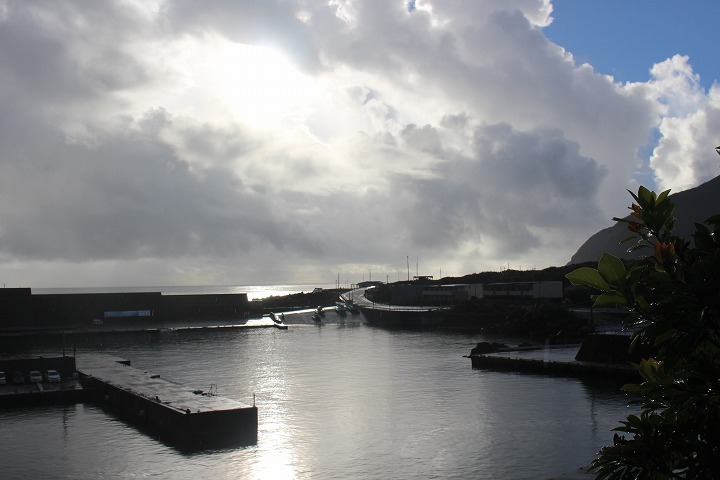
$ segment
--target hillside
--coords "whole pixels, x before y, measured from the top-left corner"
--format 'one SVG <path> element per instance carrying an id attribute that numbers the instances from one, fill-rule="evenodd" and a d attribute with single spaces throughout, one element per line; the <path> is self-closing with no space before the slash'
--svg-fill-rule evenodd
<path id="1" fill-rule="evenodd" d="M 720 176 L 697 187 L 669 196 L 675 202 L 675 214 L 677 221 L 675 228 L 675 234 L 690 239 L 694 229 L 694 223 L 702 222 L 710 216 L 720 212 Z M 619 243 L 630 235 L 626 225 L 621 223 L 617 223 L 612 226 L 604 229 L 591 236 L 583 244 L 571 258 L 568 265 L 589 262 L 595 262 L 606 252 L 622 258 L 633 259 L 646 255 L 642 250 L 628 254 L 627 249 L 633 244 L 629 242 Z M 628 193 L 628 206 L 633 201 Z M 623 212 L 618 212 L 619 217 Z"/>
<path id="2" fill-rule="evenodd" d="M 515 282 L 536 281 L 562 281 L 569 284 L 564 275 L 579 267 L 581 265 L 567 265 L 558 267 L 550 267 L 540 270 L 511 270 L 482 272 L 470 274 L 459 277 L 447 277 L 435 282 L 444 284 L 457 283 L 477 284 L 484 283 Z M 594 266 L 596 262 L 586 262 L 590 265 Z"/>

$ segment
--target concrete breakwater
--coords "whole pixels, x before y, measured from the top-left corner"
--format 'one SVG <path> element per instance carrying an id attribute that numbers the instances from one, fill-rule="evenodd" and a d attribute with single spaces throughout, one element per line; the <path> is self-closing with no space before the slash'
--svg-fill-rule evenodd
<path id="1" fill-rule="evenodd" d="M 573 349 L 569 352 L 558 349 L 547 353 L 541 350 L 533 351 L 534 355 L 527 351 L 521 352 L 508 352 L 471 356 L 472 368 L 505 371 L 521 372 L 595 379 L 603 378 L 620 382 L 639 382 L 641 378 L 635 369 L 628 365 L 577 361 L 571 358 L 564 358 L 568 353 L 572 354 L 577 350 Z"/>
<path id="2" fill-rule="evenodd" d="M 476 346 L 468 357 L 472 360 L 472 368 L 533 373 L 584 378 L 605 379 L 620 382 L 637 382 L 643 380 L 631 363 L 639 361 L 641 353 L 629 354 L 630 337 L 626 335 L 610 334 L 594 334 L 588 336 L 581 345 L 553 346 L 522 346 L 511 348 L 504 345 L 482 342 Z"/>
<path id="3" fill-rule="evenodd" d="M 377 304 L 370 306 L 366 304 L 360 304 L 359 308 L 370 325 L 379 325 L 391 328 L 436 328 L 445 320 L 446 309 L 417 307 L 418 308 L 389 306 Z"/>
<path id="4" fill-rule="evenodd" d="M 30 288 L 0 288 L 0 331 L 4 334 L 28 334 L 67 330 L 94 329 L 105 327 L 137 330 L 163 327 L 167 321 L 195 322 L 211 319 L 219 319 L 236 322 L 247 317 L 249 312 L 249 303 L 246 293 L 231 294 L 164 295 L 159 292 L 46 294 L 33 294 Z"/>
<path id="5" fill-rule="evenodd" d="M 250 302 L 246 293 L 165 294 L 158 292 L 98 293 L 70 293 L 36 294 L 29 288 L 0 288 L 0 335 L 5 337 L 27 335 L 57 335 L 65 333 L 81 334 L 113 332 L 164 331 L 171 328 L 212 327 L 243 327 L 247 321 L 275 311 L 308 308 L 333 304 L 344 290 L 337 289 L 270 297 Z M 248 322 L 248 326 L 266 326 L 261 324 Z"/>

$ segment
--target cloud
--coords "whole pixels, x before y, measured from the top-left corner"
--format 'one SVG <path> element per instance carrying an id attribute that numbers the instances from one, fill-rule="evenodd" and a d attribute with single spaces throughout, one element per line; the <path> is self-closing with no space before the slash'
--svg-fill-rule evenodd
<path id="1" fill-rule="evenodd" d="M 707 95 L 700 85 L 698 76 L 693 72 L 687 57 L 677 55 L 656 65 L 652 69 L 653 79 L 649 84 L 650 92 L 663 107 L 663 115 L 658 128 L 660 138 L 652 154 L 650 161 L 658 187 L 663 190 L 668 189 L 677 192 L 699 185 L 717 176 L 720 171 L 718 167 L 719 163 L 714 148 L 720 141 L 720 87 L 714 83 Z"/>
<path id="2" fill-rule="evenodd" d="M 425 256 L 433 251 L 469 252 L 465 260 L 469 266 L 473 261 L 491 261 L 498 258 L 531 258 L 536 252 L 555 249 L 557 237 L 571 225 L 575 228 L 596 225 L 603 215 L 595 203 L 599 182 L 606 174 L 605 169 L 593 160 L 580 155 L 578 145 L 568 141 L 558 130 L 539 129 L 529 132 L 516 131 L 508 124 L 479 125 L 473 132 L 472 149 L 465 154 L 441 149 L 433 141 L 429 150 L 438 160 L 431 169 L 435 176 L 419 180 L 400 178 L 399 185 L 416 190 L 414 201 L 402 216 L 411 219 L 413 243 L 423 248 Z M 425 137 L 435 138 L 430 128 L 424 127 Z"/>
<path id="3" fill-rule="evenodd" d="M 28 284 L 32 286 L 300 282 L 334 281 L 338 271 L 357 280 L 370 270 L 380 276 L 403 270 L 407 256 L 421 258 L 424 269 L 458 275 L 509 264 L 541 267 L 565 263 L 583 241 L 626 207 L 625 188 L 638 182 L 634 172 L 647 161 L 637 154 L 656 131 L 661 136 L 650 163 L 660 185 L 681 179 L 687 187 L 712 174 L 715 162 L 700 155 L 718 125 L 718 91 L 699 89 L 688 60 L 678 56 L 655 66 L 651 83 L 621 85 L 587 65 L 576 65 L 571 54 L 545 38 L 541 29 L 551 21 L 552 3 L 540 0 L 427 2 L 337 1 L 326 3 L 279 1 L 254 2 L 169 0 L 153 2 L 4 2 L 0 19 L 0 242 L 0 254 L 7 285 Z"/>
<path id="4" fill-rule="evenodd" d="M 219 33 L 234 42 L 245 44 L 271 46 L 283 51 L 292 51 L 294 59 L 303 70 L 315 71 L 321 68 L 321 61 L 314 43 L 311 22 L 317 17 L 316 12 L 323 13 L 326 18 L 329 12 L 327 6 L 313 7 L 302 2 L 290 2 L 279 0 L 268 0 L 261 2 L 236 2 L 225 0 L 211 0 L 201 3 L 190 0 L 167 1 L 166 17 L 172 31 L 179 34 L 201 35 L 209 31 Z"/>

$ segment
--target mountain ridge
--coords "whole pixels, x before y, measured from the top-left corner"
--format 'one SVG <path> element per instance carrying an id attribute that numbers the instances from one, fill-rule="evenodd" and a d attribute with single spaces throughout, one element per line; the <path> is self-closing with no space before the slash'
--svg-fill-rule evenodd
<path id="1" fill-rule="evenodd" d="M 668 197 L 675 203 L 674 216 L 677 218 L 674 231 L 676 235 L 692 241 L 691 235 L 695 232 L 694 223 L 701 223 L 711 216 L 720 212 L 720 175 L 694 188 L 673 194 Z M 631 253 L 626 250 L 634 244 L 631 242 L 619 243 L 624 239 L 632 235 L 627 229 L 627 225 L 618 221 L 615 225 L 602 229 L 587 239 L 572 256 L 567 265 L 598 261 L 603 253 L 608 253 L 624 259 L 638 259 L 643 257 L 646 253 L 641 249 Z M 628 196 L 629 202 L 633 200 Z"/>

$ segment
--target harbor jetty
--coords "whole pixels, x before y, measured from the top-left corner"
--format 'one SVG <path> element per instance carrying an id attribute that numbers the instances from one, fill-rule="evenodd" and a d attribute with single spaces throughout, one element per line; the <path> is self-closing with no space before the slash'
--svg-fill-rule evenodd
<path id="1" fill-rule="evenodd" d="M 196 389 L 162 378 L 159 374 L 131 367 L 130 361 L 103 354 L 84 353 L 77 356 L 0 359 L 0 369 L 13 373 L 4 385 L 0 385 L 0 407 L 27 407 L 45 405 L 92 402 L 145 432 L 183 451 L 194 451 L 257 443 L 258 410 L 254 403 L 250 405 L 218 395 L 216 385 L 211 385 L 207 391 Z M 33 379 L 29 372 L 46 372 L 53 369 L 60 373 L 60 381 Z"/>
<path id="2" fill-rule="evenodd" d="M 248 301 L 247 293 L 179 295 L 154 292 L 98 293 L 68 293 L 36 294 L 29 288 L 2 288 L 0 292 L 0 342 L 4 339 L 12 342 L 17 337 L 62 337 L 70 344 L 83 342 L 82 338 L 97 338 L 100 344 L 104 335 L 134 334 L 138 333 L 163 334 L 170 332 L 196 331 L 200 329 L 234 329 L 271 327 L 282 329 L 288 328 L 274 313 L 297 311 L 323 305 L 334 304 L 339 295 L 346 291 L 341 289 L 319 289 L 315 292 L 270 297 Z"/>
<path id="3" fill-rule="evenodd" d="M 632 363 L 640 360 L 641 353 L 629 354 L 630 340 L 629 335 L 613 334 L 591 334 L 579 345 L 548 345 L 544 346 L 522 345 L 515 347 L 485 342 L 479 343 L 467 357 L 471 359 L 472 368 L 502 371 L 509 371 L 597 379 L 604 379 L 620 382 L 636 382 L 642 379 Z"/>
<path id="4" fill-rule="evenodd" d="M 164 379 L 158 374 L 133 368 L 129 361 L 101 354 L 83 354 L 79 359 L 79 372 L 83 387 L 93 390 L 95 401 L 113 413 L 167 442 L 184 450 L 196 450 L 234 445 L 253 444 L 257 442 L 258 410 L 255 405 L 249 405 L 217 395 L 213 388 L 208 391 L 199 390 Z"/>

